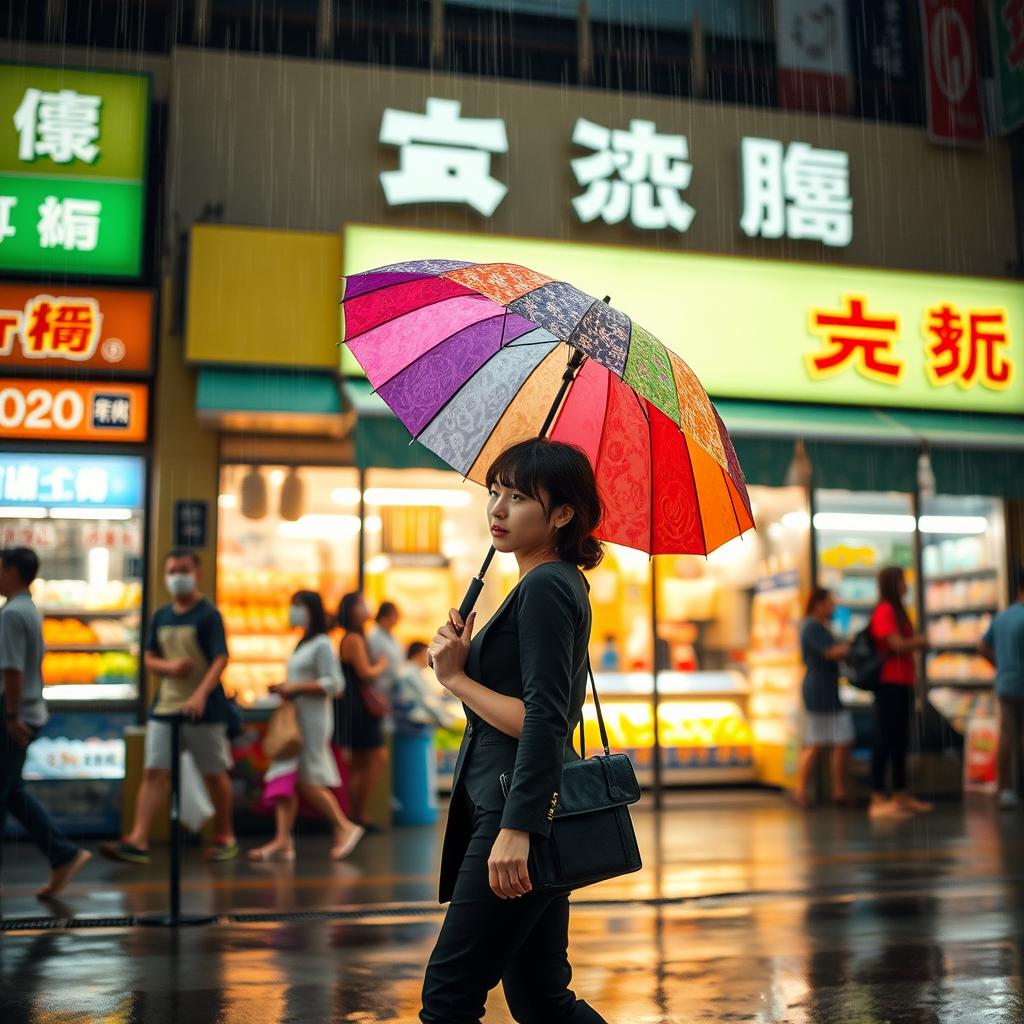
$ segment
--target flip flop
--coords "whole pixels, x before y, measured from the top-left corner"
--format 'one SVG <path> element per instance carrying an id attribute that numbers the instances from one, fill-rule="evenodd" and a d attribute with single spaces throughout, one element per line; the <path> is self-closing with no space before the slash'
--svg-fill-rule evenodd
<path id="1" fill-rule="evenodd" d="M 356 825 L 346 841 L 339 845 L 332 848 L 330 852 L 331 859 L 334 861 L 339 861 L 343 860 L 349 856 L 367 832 L 362 826 Z"/>
<path id="2" fill-rule="evenodd" d="M 294 847 L 291 848 L 269 851 L 264 848 L 257 848 L 248 851 L 246 856 L 248 861 L 252 863 L 290 863 L 295 861 L 295 852 Z"/>

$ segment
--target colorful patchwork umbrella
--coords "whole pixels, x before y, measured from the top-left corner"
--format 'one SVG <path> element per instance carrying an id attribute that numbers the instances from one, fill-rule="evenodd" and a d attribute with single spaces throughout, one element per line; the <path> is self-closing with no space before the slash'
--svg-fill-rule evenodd
<path id="1" fill-rule="evenodd" d="M 510 445 L 540 433 L 583 448 L 592 463 L 605 507 L 600 539 L 649 552 L 707 554 L 753 526 L 749 497 L 732 441 L 703 387 L 685 362 L 625 314 L 566 283 L 514 264 L 483 264 L 446 260 L 422 260 L 394 264 L 344 279 L 344 339 L 376 391 L 417 440 L 466 477 L 483 485 L 492 459 Z"/>

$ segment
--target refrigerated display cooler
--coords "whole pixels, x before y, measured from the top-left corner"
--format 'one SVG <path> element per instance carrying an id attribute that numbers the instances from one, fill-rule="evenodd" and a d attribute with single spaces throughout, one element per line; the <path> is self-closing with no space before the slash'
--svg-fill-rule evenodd
<path id="1" fill-rule="evenodd" d="M 50 718 L 38 739 L 30 746 L 24 776 L 61 827 L 72 833 L 115 834 L 120 826 L 121 788 L 125 772 L 124 728 L 138 722 L 140 710 L 140 649 L 143 608 L 145 513 L 145 458 L 131 455 L 0 453 L 0 547 L 23 546 L 35 548 L 41 559 L 40 575 L 30 589 L 43 618 L 43 682 Z"/>

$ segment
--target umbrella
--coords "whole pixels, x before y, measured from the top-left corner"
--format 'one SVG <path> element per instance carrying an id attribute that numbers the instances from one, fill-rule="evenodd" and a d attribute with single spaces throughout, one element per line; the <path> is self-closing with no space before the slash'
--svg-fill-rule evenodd
<path id="1" fill-rule="evenodd" d="M 515 264 L 484 264 L 447 260 L 416 260 L 346 277 L 343 298 L 344 340 L 375 390 L 416 439 L 465 477 L 483 485 L 491 461 L 511 444 L 540 434 L 581 447 L 592 463 L 606 511 L 597 536 L 647 553 L 706 554 L 754 526 L 750 503 L 736 452 L 725 427 L 696 376 L 679 356 L 622 312 L 568 284 Z M 476 581 L 480 585 L 490 554 Z"/>

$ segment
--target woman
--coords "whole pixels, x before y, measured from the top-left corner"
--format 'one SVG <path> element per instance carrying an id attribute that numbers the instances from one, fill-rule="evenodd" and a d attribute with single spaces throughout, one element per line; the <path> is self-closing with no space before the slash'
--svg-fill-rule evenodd
<path id="1" fill-rule="evenodd" d="M 488 471 L 488 519 L 495 549 L 515 555 L 521 580 L 478 636 L 474 637 L 475 612 L 464 624 L 455 610 L 429 646 L 437 679 L 465 704 L 468 722 L 456 766 L 441 865 L 440 900 L 451 903 L 426 971 L 420 1020 L 425 1024 L 479 1024 L 488 992 L 501 981 L 514 1020 L 536 1024 L 601 1024 L 603 1018 L 568 989 L 571 971 L 567 957 L 569 893 L 533 893 L 527 860 L 532 839 L 549 835 L 564 761 L 575 758 L 570 739 L 580 720 L 586 687 L 591 614 L 585 580 L 580 570 L 596 567 L 604 552 L 593 534 L 602 512 L 593 472 L 584 454 L 576 448 L 539 438 L 515 445 L 499 456 Z M 512 774 L 507 800 L 498 780 L 505 771 Z"/>
<path id="2" fill-rule="evenodd" d="M 870 631 L 879 654 L 884 657 L 879 684 L 875 692 L 876 734 L 872 762 L 872 796 L 869 813 L 874 817 L 903 817 L 932 810 L 932 805 L 912 798 L 907 789 L 907 755 L 915 695 L 916 671 L 915 655 L 927 649 L 927 638 L 915 633 L 904 603 L 907 587 L 903 569 L 888 566 L 879 573 L 879 602 L 870 619 Z M 893 795 L 887 798 L 887 772 L 891 764 Z"/>
<path id="3" fill-rule="evenodd" d="M 829 626 L 835 611 L 835 603 L 830 590 L 816 586 L 812 591 L 806 606 L 806 616 L 800 630 L 800 644 L 806 670 L 802 690 L 805 713 L 805 746 L 799 762 L 795 799 L 801 806 L 810 807 L 808 788 L 811 774 L 823 750 L 830 747 L 832 751 L 832 777 L 833 799 L 836 804 L 845 805 L 849 803 L 849 761 L 854 735 L 852 715 L 842 705 L 838 691 L 839 662 L 849 652 L 849 644 L 836 641 Z"/>
<path id="4" fill-rule="evenodd" d="M 352 852 L 365 831 L 344 816 L 332 791 L 341 782 L 331 748 L 332 720 L 331 699 L 342 690 L 342 680 L 327 633 L 326 616 L 319 595 L 311 591 L 299 591 L 292 598 L 288 613 L 291 626 L 303 629 L 303 634 L 287 663 L 286 681 L 268 688 L 285 700 L 294 700 L 303 746 L 297 758 L 276 761 L 271 764 L 265 777 L 265 800 L 274 804 L 276 835 L 270 843 L 249 852 L 248 857 L 252 862 L 294 861 L 293 829 L 300 798 L 328 821 L 333 831 L 332 860 L 342 860 Z"/>
<path id="5" fill-rule="evenodd" d="M 355 592 L 344 595 L 339 605 L 338 620 L 344 634 L 340 647 L 340 660 L 345 682 L 344 696 L 336 705 L 336 743 L 350 752 L 349 794 L 351 815 L 358 824 L 373 831 L 377 830 L 367 819 L 369 801 L 387 764 L 387 754 L 383 728 L 387 710 L 387 701 L 374 687 L 374 681 L 388 670 L 390 662 L 385 654 L 371 662 L 365 634 L 366 624 L 370 617 L 362 593 Z"/>

